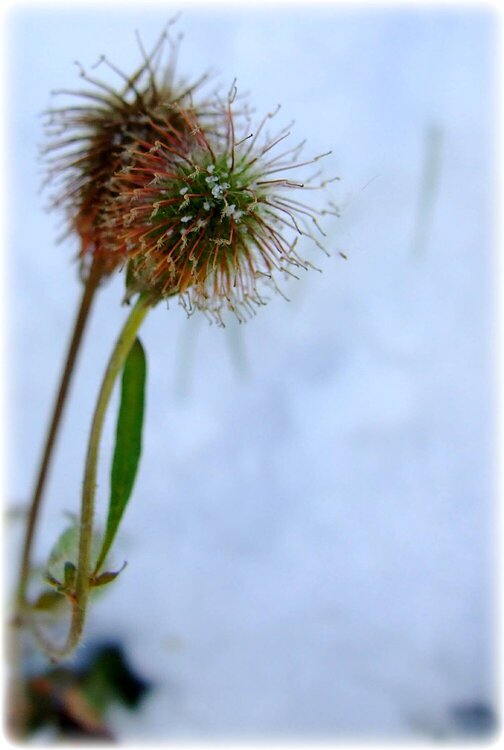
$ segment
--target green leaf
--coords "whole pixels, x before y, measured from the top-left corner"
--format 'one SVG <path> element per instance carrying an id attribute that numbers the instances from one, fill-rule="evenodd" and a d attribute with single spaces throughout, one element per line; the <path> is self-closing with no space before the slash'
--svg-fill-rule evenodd
<path id="1" fill-rule="evenodd" d="M 51 589 L 42 591 L 33 605 L 34 610 L 51 610 L 60 606 L 66 599 L 62 593 Z"/>
<path id="2" fill-rule="evenodd" d="M 140 458 L 144 407 L 144 397 L 146 373 L 146 359 L 144 349 L 137 337 L 128 355 L 123 370 L 120 406 L 116 431 L 116 440 L 111 475 L 111 491 L 108 515 L 103 545 L 95 569 L 95 574 L 98 572 L 108 553 L 115 537 L 133 488 Z"/>
<path id="3" fill-rule="evenodd" d="M 54 579 L 60 584 L 65 578 L 65 565 L 70 562 L 76 565 L 78 556 L 79 532 L 79 528 L 77 524 L 72 524 L 61 533 L 53 547 L 50 553 L 47 568 L 47 572 L 48 578 Z"/>

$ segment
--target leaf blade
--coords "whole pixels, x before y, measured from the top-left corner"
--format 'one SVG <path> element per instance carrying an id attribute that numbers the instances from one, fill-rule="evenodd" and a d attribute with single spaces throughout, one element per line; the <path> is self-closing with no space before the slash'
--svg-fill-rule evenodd
<path id="1" fill-rule="evenodd" d="M 145 404 L 146 358 L 144 348 L 137 337 L 126 359 L 122 376 L 120 405 L 116 428 L 116 439 L 110 479 L 110 502 L 103 544 L 95 569 L 96 574 L 106 558 L 115 537 L 133 489 L 141 455 L 142 445 L 142 430 Z"/>

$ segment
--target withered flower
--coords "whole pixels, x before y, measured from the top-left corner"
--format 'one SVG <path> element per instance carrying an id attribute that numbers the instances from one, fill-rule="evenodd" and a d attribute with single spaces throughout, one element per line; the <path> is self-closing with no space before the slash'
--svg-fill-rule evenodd
<path id="1" fill-rule="evenodd" d="M 121 79 L 121 85 L 113 86 L 89 75 L 81 68 L 81 77 L 90 85 L 86 90 L 76 91 L 61 90 L 54 93 L 70 95 L 79 99 L 78 103 L 48 110 L 49 119 L 46 130 L 51 141 L 44 149 L 49 168 L 48 181 L 55 189 L 50 205 L 63 208 L 66 219 L 66 235 L 76 232 L 80 240 L 80 256 L 83 270 L 93 257 L 99 265 L 102 273 L 107 274 L 114 270 L 119 260 L 118 254 L 111 255 L 105 252 L 100 235 L 100 213 L 106 200 L 109 180 L 127 161 L 130 146 L 153 138 L 156 124 L 170 124 L 182 132 L 186 121 L 181 114 L 186 107 L 194 117 L 201 113 L 193 104 L 192 96 L 207 76 L 191 84 L 174 78 L 179 39 L 173 42 L 166 28 L 151 52 L 147 55 L 138 37 L 143 62 L 133 75 L 128 76 L 102 56 L 99 62 L 107 66 Z M 169 51 L 168 61 L 163 63 L 163 53 L 168 43 Z"/>
<path id="2" fill-rule="evenodd" d="M 280 291 L 275 278 L 279 274 L 295 275 L 294 269 L 314 267 L 298 255 L 296 247 L 299 238 L 306 236 L 324 250 L 316 234 L 323 234 L 316 217 L 322 213 L 298 199 L 297 193 L 318 188 L 327 183 L 313 184 L 320 172 L 303 181 L 289 179 L 290 172 L 312 164 L 326 154 L 301 162 L 299 158 L 303 143 L 277 153 L 273 150 L 289 136 L 287 127 L 274 137 L 263 136 L 266 124 L 276 112 L 268 114 L 251 135 L 247 118 L 241 117 L 241 136 L 231 107 L 236 91 L 234 87 L 227 102 L 222 104 L 220 120 L 207 132 L 191 111 L 179 109 L 179 117 L 151 123 L 149 134 L 153 140 L 138 138 L 128 149 L 128 164 L 109 181 L 100 230 L 107 252 L 127 259 L 129 292 L 149 292 L 154 302 L 177 295 L 188 313 L 198 308 L 222 325 L 224 310 L 232 310 L 241 322 L 267 301 L 262 288 L 269 285 Z"/>

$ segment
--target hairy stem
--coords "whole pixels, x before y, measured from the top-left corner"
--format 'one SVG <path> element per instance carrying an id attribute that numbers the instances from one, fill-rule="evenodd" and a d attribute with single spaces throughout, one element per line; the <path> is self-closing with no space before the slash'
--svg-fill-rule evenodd
<path id="1" fill-rule="evenodd" d="M 83 291 L 74 326 L 60 383 L 47 433 L 40 465 L 28 514 L 22 551 L 17 597 L 18 604 L 21 608 L 26 603 L 26 593 L 31 567 L 31 558 L 34 539 L 45 487 L 51 463 L 71 380 L 94 298 L 102 273 L 100 266 L 97 262 L 93 262 Z"/>
<path id="2" fill-rule="evenodd" d="M 85 466 L 81 505 L 79 545 L 75 590 L 75 594 L 72 598 L 72 618 L 66 643 L 61 647 L 54 646 L 40 631 L 32 617 L 30 624 L 33 631 L 43 649 L 55 660 L 68 655 L 79 642 L 84 625 L 90 585 L 89 580 L 91 573 L 91 549 L 93 530 L 97 468 L 100 442 L 105 416 L 115 382 L 123 367 L 129 352 L 135 340 L 139 328 L 151 306 L 147 298 L 141 296 L 131 311 L 113 349 L 102 383 L 95 408 L 88 445 Z"/>

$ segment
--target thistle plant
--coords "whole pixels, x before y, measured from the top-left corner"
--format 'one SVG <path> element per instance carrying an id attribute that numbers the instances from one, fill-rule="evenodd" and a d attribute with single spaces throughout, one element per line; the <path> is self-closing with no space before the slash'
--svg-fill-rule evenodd
<path id="1" fill-rule="evenodd" d="M 67 600 L 71 608 L 71 622 L 66 642 L 56 646 L 41 627 L 34 609 L 21 596 L 21 613 L 47 654 L 56 659 L 70 654 L 81 638 L 91 589 L 110 583 L 120 572 L 107 570 L 107 559 L 133 489 L 141 452 L 146 372 L 146 356 L 137 334 L 148 312 L 161 301 L 177 299 L 189 315 L 199 310 L 222 327 L 229 312 L 244 322 L 268 301 L 268 289 L 282 293 L 282 279 L 315 266 L 300 255 L 300 240 L 324 250 L 320 217 L 334 209 L 317 210 L 303 195 L 326 184 L 313 166 L 327 153 L 304 160 L 301 156 L 304 143 L 288 146 L 289 127 L 271 136 L 266 132 L 278 110 L 267 115 L 254 127 L 247 109 L 235 110 L 236 85 L 223 100 L 218 96 L 196 107 L 193 102 L 194 87 L 179 89 L 157 82 L 154 70 L 155 50 L 138 73 L 126 80 L 122 95 L 106 87 L 91 96 L 91 105 L 61 112 L 63 128 L 76 132 L 68 140 L 78 148 L 53 162 L 53 170 L 61 170 L 62 190 L 56 203 L 64 208 L 70 227 L 81 236 L 81 259 L 91 255 L 91 265 L 103 276 L 118 268 L 125 274 L 125 301 L 132 307 L 109 358 L 93 415 L 86 457 L 76 551 L 61 563 L 59 575 L 49 574 L 46 579 L 57 596 Z M 94 527 L 96 480 L 102 429 L 113 389 L 120 375 L 123 379 L 112 469 L 108 515 L 103 536 L 98 541 Z"/>

